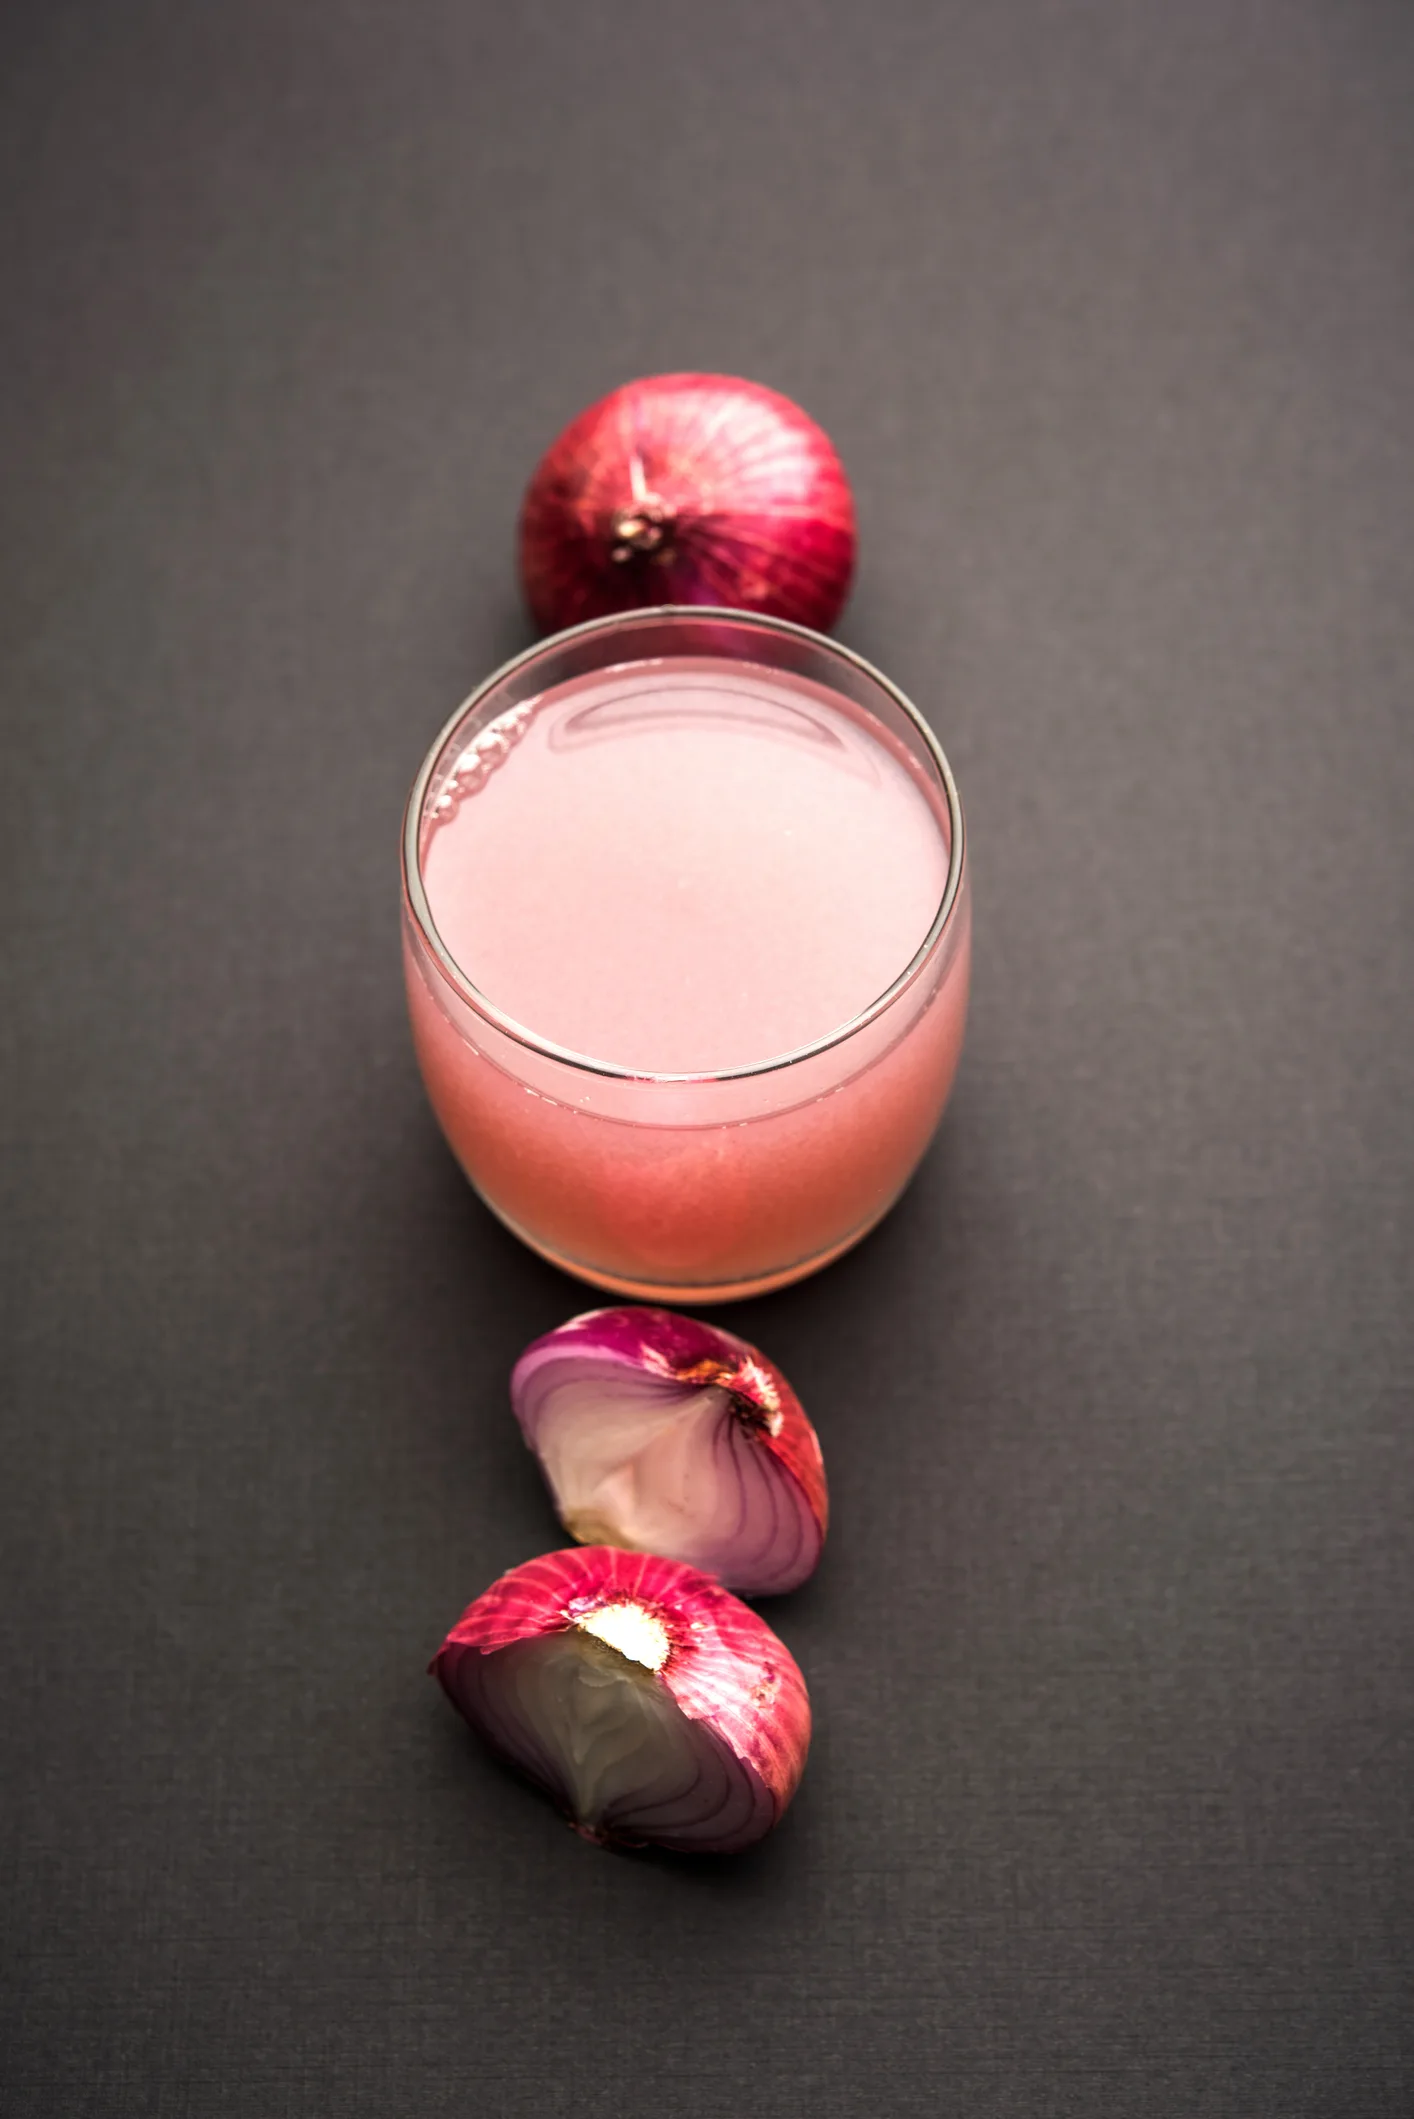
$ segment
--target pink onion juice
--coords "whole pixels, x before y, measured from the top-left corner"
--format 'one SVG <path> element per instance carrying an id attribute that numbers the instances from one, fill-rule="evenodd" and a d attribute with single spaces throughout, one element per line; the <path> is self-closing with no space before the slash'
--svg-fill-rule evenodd
<path id="1" fill-rule="evenodd" d="M 829 1043 L 893 985 L 927 940 L 949 880 L 949 812 L 936 774 L 856 702 L 798 673 L 708 654 L 658 656 L 580 673 L 455 736 L 426 789 L 416 847 L 429 920 L 470 995 L 458 991 L 410 915 L 406 956 L 413 1034 L 431 1100 L 453 1150 L 483 1197 L 527 1242 L 572 1272 L 622 1293 L 704 1300 L 761 1292 L 828 1261 L 874 1225 L 908 1179 L 938 1120 L 961 1052 L 968 982 L 967 908 L 962 898 L 917 975 L 866 1025 Z"/>

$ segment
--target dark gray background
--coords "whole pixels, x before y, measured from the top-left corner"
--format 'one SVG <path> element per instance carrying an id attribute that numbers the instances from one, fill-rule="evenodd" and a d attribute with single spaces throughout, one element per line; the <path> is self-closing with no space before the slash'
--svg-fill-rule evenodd
<path id="1" fill-rule="evenodd" d="M 1414 11 L 1367 0 L 1043 0 L 993 5 L 392 0 L 12 0 L 0 20 L 4 810 L 15 1365 L 1 1475 L 6 2118 L 761 2115 L 1408 2115 L 1414 2108 L 1411 1858 L 1411 880 Z M 731 1864 L 601 1855 L 483 1758 L 422 1672 L 443 1631 L 496 1572 L 556 1540 L 504 1398 L 513 1355 L 584 1299 L 495 1228 L 456 1174 L 424 1107 L 404 1025 L 394 942 L 398 809 L 427 739 L 462 693 L 525 635 L 510 564 L 513 511 L 537 453 L 579 405 L 632 374 L 678 366 L 746 372 L 796 395 L 833 433 L 857 484 L 865 560 L 842 631 L 914 693 L 950 750 L 970 817 L 977 909 L 976 1006 L 962 1080 L 937 1149 L 882 1232 L 821 1279 L 733 1314 L 794 1378 L 825 1439 L 838 1520 L 818 1579 L 774 1614 L 810 1677 L 819 1733 L 800 1803 L 772 1842 Z"/>

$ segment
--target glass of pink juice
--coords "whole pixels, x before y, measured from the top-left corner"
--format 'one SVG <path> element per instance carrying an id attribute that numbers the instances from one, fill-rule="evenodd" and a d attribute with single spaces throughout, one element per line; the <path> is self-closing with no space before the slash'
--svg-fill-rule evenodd
<path id="1" fill-rule="evenodd" d="M 900 692 L 856 654 L 796 625 L 728 610 L 659 607 L 595 621 L 541 642 L 486 680 L 431 747 L 408 800 L 403 849 L 405 971 L 414 1041 L 430 1100 L 456 1158 L 487 1205 L 532 1248 L 579 1278 L 632 1297 L 707 1303 L 768 1291 L 821 1267 L 859 1240 L 887 1211 L 915 1169 L 949 1096 L 963 1041 L 969 978 L 969 917 L 962 810 L 946 759 L 926 723 Z"/>

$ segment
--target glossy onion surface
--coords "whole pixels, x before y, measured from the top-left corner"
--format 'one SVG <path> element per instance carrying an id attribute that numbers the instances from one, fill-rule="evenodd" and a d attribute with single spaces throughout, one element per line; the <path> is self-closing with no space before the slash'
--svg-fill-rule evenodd
<path id="1" fill-rule="evenodd" d="M 788 1650 L 758 1616 L 712 1579 L 679 1563 L 608 1547 L 582 1547 L 545 1555 L 506 1573 L 469 1607 L 431 1665 L 451 1700 L 487 1743 L 545 1791 L 585 1836 L 604 1843 L 655 1844 L 682 1851 L 736 1852 L 773 1827 L 796 1791 L 810 1741 L 810 1708 L 803 1678 Z"/>
<path id="2" fill-rule="evenodd" d="M 576 1538 L 666 1555 L 714 1573 L 729 1587 L 751 1595 L 784 1592 L 804 1582 L 818 1562 L 829 1514 L 819 1438 L 785 1377 L 759 1350 L 717 1327 L 664 1310 L 637 1306 L 588 1312 L 532 1344 L 516 1363 L 511 1382 L 512 1402 L 528 1445 L 538 1457 L 565 1527 Z"/>
<path id="3" fill-rule="evenodd" d="M 835 623 L 848 592 L 856 553 L 855 513 L 849 483 L 833 446 L 821 428 L 787 397 L 741 378 L 687 373 L 653 377 L 629 383 L 579 414 L 554 442 L 535 471 L 523 501 L 519 537 L 520 574 L 531 611 L 542 629 L 555 630 L 614 612 L 663 603 L 726 606 L 777 616 L 822 630 Z"/>

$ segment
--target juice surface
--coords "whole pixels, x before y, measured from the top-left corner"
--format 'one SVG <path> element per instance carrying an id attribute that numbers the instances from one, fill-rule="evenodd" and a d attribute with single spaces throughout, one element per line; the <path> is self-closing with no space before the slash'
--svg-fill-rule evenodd
<path id="1" fill-rule="evenodd" d="M 511 1019 L 565 1049 L 643 1073 L 701 1073 L 754 1065 L 829 1035 L 871 1004 L 907 965 L 926 935 L 944 891 L 949 860 L 944 826 L 907 762 L 837 695 L 799 678 L 730 660 L 672 658 L 595 672 L 506 715 L 477 740 L 485 765 L 451 809 L 427 828 L 421 870 L 434 923 L 465 977 Z"/>

